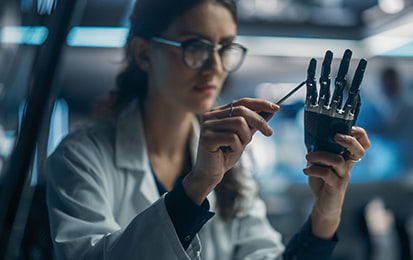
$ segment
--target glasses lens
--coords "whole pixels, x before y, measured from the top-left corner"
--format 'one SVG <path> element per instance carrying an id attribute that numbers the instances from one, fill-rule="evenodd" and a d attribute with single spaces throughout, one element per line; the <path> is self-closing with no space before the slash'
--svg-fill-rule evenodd
<path id="1" fill-rule="evenodd" d="M 232 72 L 236 70 L 242 65 L 245 55 L 245 49 L 238 45 L 234 44 L 223 49 L 221 54 L 223 67 L 227 72 Z"/>
<path id="2" fill-rule="evenodd" d="M 184 58 L 186 63 L 190 68 L 194 69 L 198 69 L 202 67 L 209 58 L 210 54 L 210 46 L 209 46 L 201 41 L 193 41 L 185 47 L 184 52 Z"/>

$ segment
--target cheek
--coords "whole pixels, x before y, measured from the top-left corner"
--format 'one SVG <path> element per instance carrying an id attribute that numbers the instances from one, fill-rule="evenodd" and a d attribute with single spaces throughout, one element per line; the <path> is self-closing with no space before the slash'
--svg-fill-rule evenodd
<path id="1" fill-rule="evenodd" d="M 154 77 L 155 84 L 160 86 L 169 85 L 172 83 L 182 84 L 186 80 L 184 79 L 190 78 L 193 71 L 186 67 L 183 61 L 182 55 L 178 49 L 176 52 L 168 51 L 170 52 L 161 52 L 157 55 L 153 56 L 153 60 L 152 73 Z"/>
<path id="2" fill-rule="evenodd" d="M 168 65 L 166 62 L 162 65 L 162 69 L 157 71 L 157 86 L 168 89 L 170 91 L 175 91 L 171 94 L 177 94 L 179 89 L 179 91 L 184 90 L 190 88 L 193 83 L 197 73 L 189 69 L 179 61 L 175 62 L 170 62 Z"/>

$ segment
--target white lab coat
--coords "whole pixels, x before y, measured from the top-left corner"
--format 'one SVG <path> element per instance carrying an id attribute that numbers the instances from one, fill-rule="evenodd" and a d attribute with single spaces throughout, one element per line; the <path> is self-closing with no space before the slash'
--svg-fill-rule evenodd
<path id="1" fill-rule="evenodd" d="M 252 191 L 242 203 L 243 211 L 233 220 L 225 221 L 216 214 L 212 219 L 208 221 L 191 243 L 188 249 L 184 250 L 179 240 L 165 206 L 164 196 L 160 197 L 149 163 L 143 131 L 141 115 L 137 102 L 133 102 L 116 120 L 103 122 L 77 132 L 66 138 L 48 161 L 48 180 L 47 199 L 52 238 L 58 260 L 119 260 L 123 259 L 152 260 L 174 260 L 201 259 L 205 260 L 280 259 L 284 250 L 279 233 L 273 230 L 266 218 L 264 203 L 254 195 L 257 193 Z M 192 154 L 195 159 L 199 135 L 199 126 L 195 121 L 191 145 Z M 215 197 L 212 192 L 208 197 L 213 211 L 215 208 Z M 245 179 L 253 187 L 251 180 Z"/>

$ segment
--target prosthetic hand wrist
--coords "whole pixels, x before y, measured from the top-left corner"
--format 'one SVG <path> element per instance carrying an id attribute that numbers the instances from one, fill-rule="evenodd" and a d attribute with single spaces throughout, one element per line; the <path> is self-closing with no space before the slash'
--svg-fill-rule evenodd
<path id="1" fill-rule="evenodd" d="M 335 84 L 333 95 L 330 102 L 330 87 L 331 81 L 330 74 L 333 55 L 332 51 L 327 51 L 322 67 L 320 81 L 320 88 L 319 95 L 317 95 L 316 71 L 317 63 L 316 59 L 311 60 L 308 68 L 306 84 L 307 88 L 307 92 L 305 106 L 305 142 L 308 152 L 321 151 L 332 152 L 338 154 L 345 152 L 345 149 L 334 141 L 334 137 L 337 133 L 349 135 L 352 127 L 356 122 L 360 110 L 361 102 L 359 91 L 367 65 L 367 61 L 363 59 L 360 61 L 348 93 L 348 97 L 346 102 L 343 107 L 343 98 L 347 83 L 346 76 L 348 72 L 352 54 L 351 50 L 346 50 L 340 65 Z"/>

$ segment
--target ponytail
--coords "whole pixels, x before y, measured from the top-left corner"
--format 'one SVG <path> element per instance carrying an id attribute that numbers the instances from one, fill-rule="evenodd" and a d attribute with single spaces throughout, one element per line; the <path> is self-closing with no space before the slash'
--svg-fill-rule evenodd
<path id="1" fill-rule="evenodd" d="M 147 73 L 142 70 L 133 62 L 128 62 L 127 66 L 118 75 L 116 79 L 117 86 L 117 90 L 115 96 L 115 103 L 114 105 L 117 113 L 134 99 L 137 98 L 142 102 L 145 98 L 147 93 L 148 85 L 148 78 Z"/>

